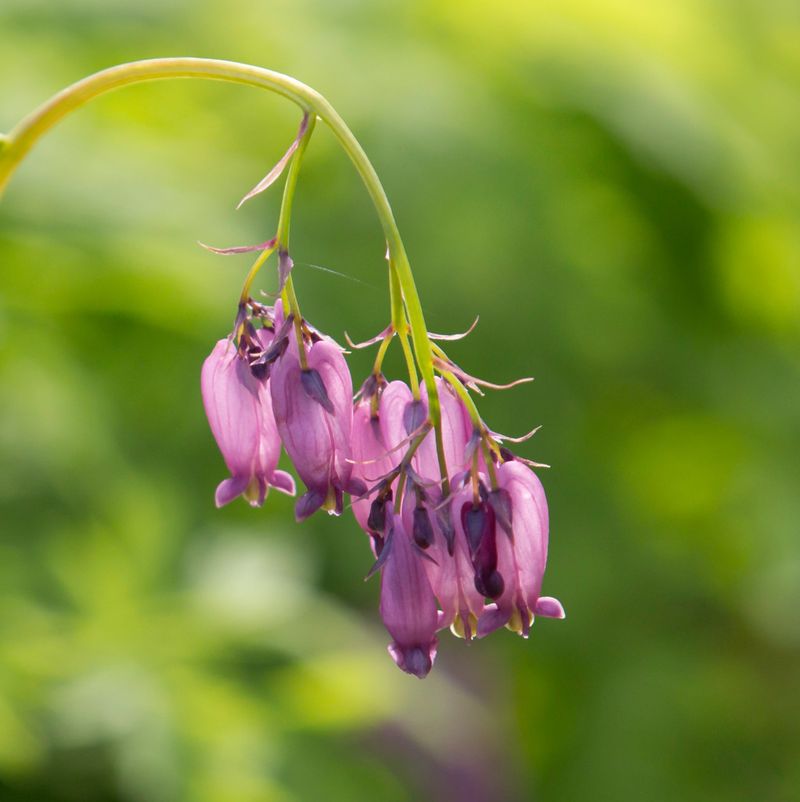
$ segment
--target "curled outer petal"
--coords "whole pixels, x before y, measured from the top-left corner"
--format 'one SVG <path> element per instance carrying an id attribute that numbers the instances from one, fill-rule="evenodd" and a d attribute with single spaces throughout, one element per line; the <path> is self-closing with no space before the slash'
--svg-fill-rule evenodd
<path id="1" fill-rule="evenodd" d="M 393 519 L 390 537 L 392 542 L 391 550 L 382 568 L 380 612 L 384 623 L 393 640 L 388 649 L 395 663 L 405 672 L 423 679 L 429 672 L 435 659 L 438 642 L 436 635 L 438 616 L 436 601 L 423 565 L 424 561 L 415 551 L 400 516 Z"/>

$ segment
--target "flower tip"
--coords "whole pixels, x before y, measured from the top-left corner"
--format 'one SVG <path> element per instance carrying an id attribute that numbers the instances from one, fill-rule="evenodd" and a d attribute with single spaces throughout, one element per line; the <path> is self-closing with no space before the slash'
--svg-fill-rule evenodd
<path id="1" fill-rule="evenodd" d="M 249 477 L 231 477 L 222 481 L 218 486 L 215 493 L 215 504 L 217 508 L 223 507 L 246 491 L 249 481 Z"/>
<path id="2" fill-rule="evenodd" d="M 355 499 L 360 499 L 365 497 L 369 494 L 369 489 L 365 483 L 360 479 L 356 477 L 351 477 L 344 487 L 345 491 Z"/>
<path id="3" fill-rule="evenodd" d="M 564 620 L 566 617 L 566 613 L 560 601 L 552 597 L 540 597 L 537 602 L 534 611 L 535 615 Z"/>
<path id="4" fill-rule="evenodd" d="M 321 507 L 325 501 L 325 495 L 317 491 L 308 491 L 298 499 L 295 509 L 295 516 L 298 523 L 303 521 L 309 517 Z"/>
<path id="5" fill-rule="evenodd" d="M 301 371 L 301 385 L 307 396 L 321 405 L 325 411 L 332 415 L 334 414 L 334 407 L 329 397 L 324 383 L 318 371 L 312 368 L 308 368 Z"/>
<path id="6" fill-rule="evenodd" d="M 420 679 L 425 678 L 432 668 L 436 654 L 437 641 L 435 639 L 433 643 L 427 650 L 422 646 L 401 647 L 398 643 L 394 642 L 388 646 L 389 653 L 397 666 L 404 672 L 415 676 Z"/>
<path id="7" fill-rule="evenodd" d="M 294 496 L 296 493 L 296 486 L 294 478 L 287 472 L 280 470 L 276 470 L 273 474 L 271 484 L 278 491 L 290 496 Z"/>

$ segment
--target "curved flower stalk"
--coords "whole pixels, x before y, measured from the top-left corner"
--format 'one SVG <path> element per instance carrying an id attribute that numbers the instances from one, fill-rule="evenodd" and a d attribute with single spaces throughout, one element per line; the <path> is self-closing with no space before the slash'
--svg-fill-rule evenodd
<path id="1" fill-rule="evenodd" d="M 400 669 L 421 678 L 429 673 L 436 655 L 438 630 L 446 627 L 467 640 L 505 626 L 527 637 L 535 616 L 564 618 L 563 608 L 556 598 L 541 596 L 550 525 L 543 485 L 531 469 L 545 466 L 513 454 L 503 442 L 522 442 L 496 434 L 482 420 L 472 396 L 487 389 L 506 389 L 528 379 L 501 385 L 474 378 L 450 359 L 440 344 L 470 334 L 451 335 L 429 334 L 406 252 L 385 193 L 370 161 L 344 121 L 319 93 L 290 77 L 262 68 L 214 59 L 167 58 L 133 62 L 101 71 L 61 91 L 0 139 L 0 193 L 36 141 L 69 113 L 108 91 L 136 83 L 171 78 L 211 79 L 249 85 L 277 93 L 297 104 L 302 114 L 299 129 L 281 159 L 243 197 L 239 205 L 258 196 L 286 174 L 276 231 L 257 245 L 206 249 L 228 257 L 250 253 L 257 254 L 244 280 L 230 335 L 218 341 L 201 369 L 202 398 L 211 428 L 231 475 L 217 486 L 215 501 L 221 507 L 241 495 L 254 506 L 262 505 L 270 487 L 294 494 L 294 479 L 277 468 L 282 444 L 307 489 L 295 506 L 298 521 L 321 509 L 339 515 L 349 493 L 357 523 L 368 534 L 376 560 L 369 575 L 381 572 L 381 616 L 392 639 L 389 652 Z M 373 201 L 387 243 L 389 323 L 380 335 L 355 347 L 379 346 L 373 368 L 354 400 L 352 381 L 343 350 L 304 318 L 293 282 L 289 235 L 294 196 L 302 161 L 318 120 L 327 125 L 352 161 Z M 250 290 L 260 269 L 276 255 L 277 290 L 274 306 L 255 301 Z M 395 340 L 400 344 L 409 382 L 386 380 L 382 370 L 384 357 Z"/>

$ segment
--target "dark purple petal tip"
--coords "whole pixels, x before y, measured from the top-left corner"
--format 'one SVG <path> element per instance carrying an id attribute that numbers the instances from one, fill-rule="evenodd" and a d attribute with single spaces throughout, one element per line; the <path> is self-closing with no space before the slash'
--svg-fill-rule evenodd
<path id="1" fill-rule="evenodd" d="M 435 639 L 433 644 L 428 648 L 419 645 L 403 647 L 395 641 L 388 646 L 388 650 L 397 666 L 405 672 L 421 679 L 427 676 L 431 669 L 435 659 L 437 642 Z"/>
<path id="2" fill-rule="evenodd" d="M 484 596 L 494 600 L 498 599 L 502 595 L 505 588 L 505 583 L 501 574 L 496 570 L 488 570 L 490 571 L 476 573 L 475 578 L 475 584 L 476 590 Z"/>
<path id="3" fill-rule="evenodd" d="M 427 549 L 432 545 L 434 538 L 434 530 L 427 510 L 423 507 L 415 507 L 413 514 L 413 524 L 412 535 L 415 543 L 422 549 Z"/>
<path id="4" fill-rule="evenodd" d="M 330 414 L 334 414 L 334 407 L 329 397 L 320 373 L 314 369 L 306 369 L 301 371 L 301 382 L 303 389 L 308 396 L 318 403 Z"/>
<path id="5" fill-rule="evenodd" d="M 407 435 L 411 435 L 415 432 L 424 424 L 427 417 L 427 411 L 422 401 L 416 400 L 409 403 L 406 407 L 403 414 L 403 423 Z"/>
<path id="6" fill-rule="evenodd" d="M 368 516 L 367 523 L 368 529 L 372 532 L 381 533 L 385 531 L 386 523 L 386 508 L 389 498 L 378 496 L 371 504 Z"/>
<path id="7" fill-rule="evenodd" d="M 503 488 L 497 488 L 489 492 L 488 497 L 488 502 L 494 512 L 496 520 L 509 537 L 513 537 L 512 522 L 512 506 L 511 497 L 508 491 Z"/>
<path id="8" fill-rule="evenodd" d="M 318 491 L 308 491 L 298 499 L 295 509 L 295 516 L 298 523 L 309 517 L 321 507 L 325 501 L 325 495 Z"/>

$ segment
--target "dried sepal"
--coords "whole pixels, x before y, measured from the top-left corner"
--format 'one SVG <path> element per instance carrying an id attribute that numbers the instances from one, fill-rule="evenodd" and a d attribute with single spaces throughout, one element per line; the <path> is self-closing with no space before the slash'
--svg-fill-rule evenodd
<path id="1" fill-rule="evenodd" d="M 296 137 L 284 154 L 263 179 L 256 184 L 239 202 L 236 208 L 239 209 L 245 202 L 261 193 L 271 186 L 280 176 L 298 147 L 301 140 L 308 128 L 309 120 L 309 114 L 305 113 L 303 117 Z"/>

